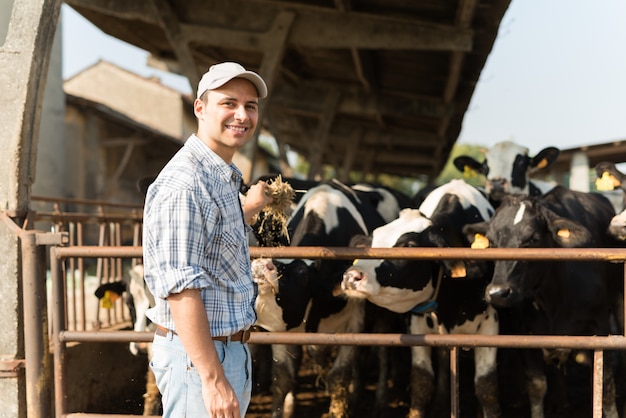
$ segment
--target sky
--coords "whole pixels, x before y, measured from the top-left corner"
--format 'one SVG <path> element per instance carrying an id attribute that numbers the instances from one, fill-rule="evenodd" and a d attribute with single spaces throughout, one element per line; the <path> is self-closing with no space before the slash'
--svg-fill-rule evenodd
<path id="1" fill-rule="evenodd" d="M 496 41 L 484 67 L 465 116 L 458 143 L 491 146 L 506 139 L 529 147 L 531 156 L 547 146 L 554 146 L 561 149 L 626 140 L 626 14 L 626 0 L 513 0 L 502 21 Z M 102 59 L 143 76 L 155 76 L 160 78 L 162 83 L 185 93 L 192 92 L 186 78 L 163 72 L 147 67 L 147 52 L 106 35 L 64 4 L 62 9 L 63 31 L 63 78 L 68 78 Z"/>

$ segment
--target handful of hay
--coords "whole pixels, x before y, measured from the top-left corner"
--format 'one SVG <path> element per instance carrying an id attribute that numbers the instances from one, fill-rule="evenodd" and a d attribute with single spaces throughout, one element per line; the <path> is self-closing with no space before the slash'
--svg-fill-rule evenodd
<path id="1" fill-rule="evenodd" d="M 271 242 L 280 242 L 280 235 L 284 236 L 288 242 L 289 238 L 287 228 L 287 221 L 290 214 L 291 205 L 295 197 L 295 192 L 289 183 L 283 181 L 280 175 L 273 181 L 268 183 L 266 190 L 266 194 L 274 200 L 262 210 L 258 217 L 262 217 L 259 229 L 259 233 L 269 235 L 262 241 Z M 255 223 L 259 220 L 255 218 Z"/>

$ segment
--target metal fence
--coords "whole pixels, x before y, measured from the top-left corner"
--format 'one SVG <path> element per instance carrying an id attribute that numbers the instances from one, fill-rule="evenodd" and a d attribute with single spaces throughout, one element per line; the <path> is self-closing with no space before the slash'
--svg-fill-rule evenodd
<path id="1" fill-rule="evenodd" d="M 95 260 L 96 271 L 103 282 L 121 279 L 124 262 L 139 262 L 142 256 L 140 241 L 141 221 L 140 212 L 131 215 L 136 208 L 132 208 L 129 214 L 118 217 L 111 213 L 77 215 L 63 212 L 42 213 L 37 219 L 55 224 L 53 232 L 46 233 L 21 230 L 14 225 L 10 227 L 21 237 L 23 257 L 22 261 L 24 281 L 41 282 L 42 263 L 46 263 L 45 248 L 49 247 L 49 269 L 51 277 L 51 298 L 52 334 L 40 333 L 41 329 L 48 329 L 44 313 L 38 318 L 25 320 L 25 353 L 27 397 L 30 417 L 51 417 L 45 391 L 54 391 L 54 413 L 56 417 L 123 417 L 132 415 L 88 414 L 67 411 L 64 379 L 66 347 L 69 343 L 112 342 L 150 342 L 154 336 L 148 332 L 118 331 L 114 326 L 129 322 L 115 312 L 102 318 L 100 311 L 92 327 L 80 320 L 86 318 L 85 301 L 77 302 L 86 295 L 84 290 L 74 293 L 74 289 L 67 286 L 67 277 L 82 277 L 86 260 Z M 514 336 L 374 334 L 338 334 L 273 332 L 269 333 L 253 333 L 249 342 L 255 344 L 311 344 L 385 346 L 438 346 L 451 348 L 451 408 L 453 417 L 459 417 L 459 404 L 458 349 L 486 346 L 509 348 L 558 348 L 589 349 L 594 351 L 593 406 L 593 417 L 602 417 L 602 377 L 604 350 L 626 350 L 626 337 L 619 335 L 601 337 L 563 336 Z M 251 247 L 251 257 L 326 259 L 409 259 L 509 260 L 514 259 L 540 261 L 553 260 L 602 261 L 622 263 L 626 260 L 626 249 L 495 249 L 475 250 L 460 248 L 368 248 L 292 247 L 271 248 Z M 47 298 L 41 295 L 46 290 L 35 284 L 24 287 L 24 305 L 33 309 L 47 311 Z M 101 227 L 97 244 L 85 245 L 81 240 L 82 223 L 94 221 Z M 54 385 L 49 381 L 42 389 L 41 381 L 50 375 L 44 365 L 49 337 L 52 343 L 54 352 L 53 363 Z M 131 225 L 133 240 L 130 245 L 119 245 L 123 227 Z M 70 299 L 77 305 L 67 304 Z M 5 214 L 5 221 L 11 222 Z"/>
<path id="2" fill-rule="evenodd" d="M 312 333 L 274 332 L 269 333 L 252 333 L 250 343 L 258 344 L 303 344 L 412 346 L 416 345 L 449 347 L 451 351 L 451 408 L 453 417 L 459 416 L 458 349 L 484 346 L 526 348 L 558 348 L 589 349 L 594 350 L 593 417 L 602 418 L 603 355 L 605 350 L 626 350 L 626 336 L 589 337 L 577 336 L 519 336 L 501 335 L 495 336 L 457 335 L 361 334 L 334 334 Z M 497 249 L 475 250 L 459 248 L 406 248 L 378 249 L 315 247 L 291 247 L 273 248 L 251 247 L 251 257 L 326 259 L 393 259 L 459 259 L 506 260 L 515 259 L 537 261 L 570 259 L 580 261 L 600 260 L 614 262 L 623 262 L 626 258 L 626 249 Z M 143 341 L 152 341 L 152 334 L 129 331 L 106 332 L 68 331 L 61 328 L 63 311 L 57 311 L 53 316 L 56 325 L 54 335 L 55 369 L 61 371 L 55 375 L 55 403 L 57 410 L 57 417 L 74 416 L 65 412 L 63 389 L 63 354 L 67 343 L 74 342 L 116 341 L 120 342 Z M 55 247 L 51 249 L 51 263 L 53 274 L 53 286 L 62 275 L 63 260 L 73 257 L 141 257 L 141 247 L 120 247 L 100 248 L 75 246 L 71 247 Z M 63 298 L 64 294 L 61 286 L 57 284 L 52 297 Z M 58 302 L 53 302 L 56 307 L 64 305 Z M 82 414 L 79 416 L 100 416 Z"/>

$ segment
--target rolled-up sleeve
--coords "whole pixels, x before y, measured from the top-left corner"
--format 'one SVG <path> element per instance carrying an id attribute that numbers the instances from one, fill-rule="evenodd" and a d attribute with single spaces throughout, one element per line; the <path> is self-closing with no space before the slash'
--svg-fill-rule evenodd
<path id="1" fill-rule="evenodd" d="M 211 210 L 211 205 L 206 202 L 200 202 L 192 190 L 174 190 L 167 193 L 159 193 L 159 198 L 151 202 L 144 219 L 144 258 L 146 283 L 156 298 L 165 299 L 171 294 L 181 292 L 186 289 L 203 289 L 211 286 L 205 267 L 207 254 L 206 245 L 212 238 L 205 225 L 215 223 L 216 210 Z"/>

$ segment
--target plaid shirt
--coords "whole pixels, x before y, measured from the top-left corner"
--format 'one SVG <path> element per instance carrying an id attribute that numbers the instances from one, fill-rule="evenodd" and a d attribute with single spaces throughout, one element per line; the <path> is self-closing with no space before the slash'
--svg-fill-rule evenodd
<path id="1" fill-rule="evenodd" d="M 233 164 L 228 165 L 193 134 L 181 149 L 168 163 L 148 190 L 144 209 L 143 252 L 146 283 L 155 297 L 156 306 L 148 310 L 147 317 L 155 323 L 170 329 L 176 330 L 167 299 L 170 294 L 179 293 L 186 289 L 200 289 L 213 337 L 230 335 L 241 329 L 250 327 L 256 320 L 254 305 L 257 289 L 252 278 L 246 225 L 239 197 L 239 189 L 242 177 L 240 172 Z"/>

